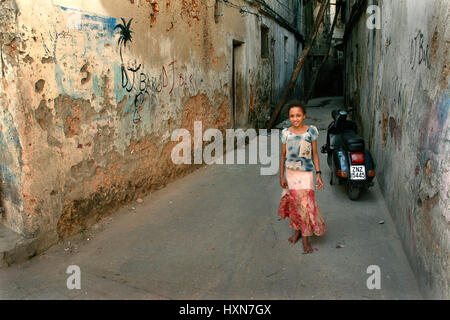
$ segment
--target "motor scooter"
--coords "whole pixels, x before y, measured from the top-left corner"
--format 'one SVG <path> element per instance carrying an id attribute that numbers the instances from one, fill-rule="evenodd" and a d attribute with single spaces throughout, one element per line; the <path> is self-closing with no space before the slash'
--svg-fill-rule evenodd
<path id="1" fill-rule="evenodd" d="M 348 196 L 351 200 L 358 200 L 362 190 L 366 190 L 370 187 L 374 185 L 373 180 L 375 176 L 375 164 L 371 154 L 365 147 L 364 139 L 358 136 L 357 127 L 356 123 L 347 119 L 348 114 L 354 110 L 352 109 L 347 110 L 341 109 L 332 110 L 332 116 L 333 120 L 329 125 L 327 131 L 327 143 L 321 147 L 321 153 L 328 153 L 327 162 L 331 172 L 330 184 L 335 185 L 346 184 Z"/>

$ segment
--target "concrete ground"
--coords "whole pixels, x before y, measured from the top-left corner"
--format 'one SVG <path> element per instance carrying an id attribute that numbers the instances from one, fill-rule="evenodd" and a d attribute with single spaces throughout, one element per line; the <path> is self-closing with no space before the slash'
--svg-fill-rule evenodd
<path id="1" fill-rule="evenodd" d="M 24 263 L 0 269 L 0 299 L 422 299 L 386 206 L 377 184 L 355 202 L 348 199 L 344 186 L 329 186 L 330 171 L 324 154 L 319 155 L 326 190 L 315 192 L 328 229 L 323 237 L 313 237 L 312 245 L 315 250 L 313 254 L 303 255 L 301 241 L 292 246 L 287 240 L 292 233 L 286 220 L 282 220 L 276 215 L 281 193 L 278 176 L 260 176 L 260 165 L 217 165 L 205 166 L 193 173 L 144 198 L 142 203 L 134 203 L 121 209 L 76 238 L 57 244 L 45 253 Z M 342 100 L 332 98 L 313 101 L 316 106 L 308 109 L 307 124 L 315 124 L 320 130 L 319 147 L 325 143 L 327 125 L 331 118 L 330 114 L 333 107 L 340 104 Z M 66 272 L 69 265 L 78 265 L 81 271 L 81 289 L 69 290 L 65 284 L 69 276 Z M 366 269 L 371 265 L 378 265 L 381 271 L 381 289 L 368 290 L 366 282 L 369 276 Z"/>

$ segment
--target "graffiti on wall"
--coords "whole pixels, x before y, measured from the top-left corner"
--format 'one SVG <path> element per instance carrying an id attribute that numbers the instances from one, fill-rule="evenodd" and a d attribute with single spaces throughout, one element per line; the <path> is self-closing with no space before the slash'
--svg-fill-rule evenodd
<path id="1" fill-rule="evenodd" d="M 448 129 L 446 125 L 448 115 L 450 107 L 450 91 L 445 91 L 431 111 L 430 118 L 428 137 L 428 146 L 431 151 L 436 154 L 439 154 L 439 148 L 441 140 L 445 137 Z"/>
<path id="2" fill-rule="evenodd" d="M 83 81 L 74 70 L 79 70 L 83 75 L 86 71 L 80 65 L 80 59 L 84 60 L 81 65 L 86 65 L 87 61 L 93 57 L 99 58 L 103 56 L 105 51 L 105 47 L 109 46 L 111 40 L 114 36 L 114 27 L 117 23 L 117 18 L 96 15 L 77 9 L 56 5 L 57 8 L 61 10 L 68 16 L 64 27 L 58 24 L 54 25 L 53 30 L 49 30 L 40 34 L 45 55 L 42 59 L 42 63 L 54 63 L 54 74 L 56 83 L 61 94 L 66 94 L 74 98 L 86 98 L 91 95 L 91 88 L 97 96 L 101 95 L 98 89 L 98 83 L 92 80 L 92 88 L 85 85 L 90 81 Z M 73 50 L 66 50 L 69 48 L 79 49 L 80 56 L 75 55 Z M 80 43 L 87 43 L 84 47 L 79 48 Z M 77 84 L 81 79 L 82 88 Z M 93 75 L 93 80 L 98 78 Z"/>
<path id="3" fill-rule="evenodd" d="M 20 188 L 22 184 L 21 182 L 20 175 L 23 167 L 22 152 L 22 146 L 20 141 L 18 132 L 15 126 L 13 118 L 11 114 L 8 110 L 2 110 L 0 114 L 0 193 L 2 201 L 8 199 L 14 204 L 19 205 L 21 195 Z"/>
<path id="4" fill-rule="evenodd" d="M 196 89 L 193 72 L 180 71 L 176 60 L 172 60 L 159 66 L 151 65 L 153 71 L 146 70 L 144 62 L 138 61 L 134 58 L 132 52 L 136 34 L 133 30 L 134 18 L 127 19 L 123 18 L 119 19 L 103 16 L 99 16 L 76 9 L 57 6 L 63 11 L 69 14 L 63 29 L 49 31 L 47 35 L 41 33 L 43 49 L 46 55 L 43 59 L 47 63 L 51 61 L 55 63 L 55 79 L 60 93 L 69 95 L 74 98 L 90 98 L 92 90 L 96 97 L 103 97 L 102 87 L 99 81 L 100 77 L 91 69 L 87 70 L 88 66 L 94 68 L 96 64 L 89 63 L 89 59 L 105 57 L 105 49 L 115 40 L 119 48 L 119 63 L 114 62 L 114 83 L 117 104 L 126 96 L 126 105 L 121 116 L 130 113 L 132 123 L 136 124 L 140 122 L 144 115 L 145 110 L 155 111 L 158 104 L 158 96 L 164 91 L 170 95 L 175 94 L 177 88 L 184 89 Z M 87 42 L 86 46 L 80 49 L 80 57 L 75 56 L 72 51 L 66 49 L 70 47 L 77 48 L 80 43 Z M 80 58 L 84 58 L 83 65 L 80 70 Z M 79 70 L 83 78 L 72 71 Z M 87 81 L 92 84 L 92 88 L 86 85 Z M 76 82 L 81 80 L 81 86 Z"/>
<path id="5" fill-rule="evenodd" d="M 173 93 L 175 87 L 184 88 L 194 88 L 193 74 L 176 73 L 176 60 L 170 62 L 167 66 L 163 65 L 157 74 L 151 74 L 145 71 L 141 63 L 138 64 L 135 59 L 127 60 L 123 54 L 126 49 L 127 44 L 131 45 L 132 41 L 132 32 L 131 27 L 132 17 L 128 22 L 122 17 L 122 23 L 116 25 L 114 29 L 119 30 L 119 37 L 118 41 L 121 64 L 120 68 L 121 82 L 121 86 L 131 97 L 132 121 L 135 125 L 141 120 L 140 109 L 143 109 L 144 103 L 148 100 L 151 109 L 155 109 L 157 102 L 157 94 L 161 93 L 166 87 L 169 94 Z M 130 110 L 130 106 L 124 109 L 124 114 Z"/>
<path id="6" fill-rule="evenodd" d="M 122 79 L 121 83 L 123 88 L 130 94 L 133 90 L 137 91 L 134 95 L 134 104 L 132 121 L 136 124 L 141 120 L 141 116 L 139 115 L 138 108 L 144 101 L 146 94 L 149 95 L 148 91 L 143 87 L 141 91 L 141 85 L 138 90 L 135 85 L 136 79 L 136 74 L 141 68 L 141 64 L 137 65 L 135 61 L 133 65 L 126 67 L 124 63 L 123 56 L 123 50 L 125 50 L 128 42 L 131 46 L 132 40 L 132 34 L 133 32 L 130 28 L 133 19 L 131 18 L 127 23 L 124 18 L 121 18 L 122 24 L 117 24 L 114 28 L 114 30 L 119 29 L 119 37 L 118 41 L 121 63 L 121 75 Z M 131 72 L 131 78 L 130 78 L 127 71 Z"/>
<path id="7" fill-rule="evenodd" d="M 430 49 L 430 42 L 426 43 L 425 37 L 422 31 L 420 30 L 410 39 L 410 50 L 409 61 L 412 71 L 418 66 L 423 65 L 429 69 L 431 68 Z"/>
<path id="8" fill-rule="evenodd" d="M 133 33 L 133 31 L 129 29 L 132 21 L 132 18 L 126 23 L 124 18 L 121 18 L 123 22 L 123 24 L 117 24 L 114 28 L 114 30 L 119 29 L 120 29 L 120 35 L 118 40 L 118 44 L 120 48 L 120 57 L 123 65 L 122 45 L 125 49 L 126 47 L 127 42 L 132 42 L 132 37 L 131 33 Z"/>

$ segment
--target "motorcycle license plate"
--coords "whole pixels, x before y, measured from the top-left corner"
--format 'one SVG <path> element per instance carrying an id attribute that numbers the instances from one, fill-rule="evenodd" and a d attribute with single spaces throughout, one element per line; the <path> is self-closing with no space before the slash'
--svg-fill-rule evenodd
<path id="1" fill-rule="evenodd" d="M 350 179 L 353 180 L 364 180 L 366 179 L 365 166 L 361 165 L 356 165 L 358 166 L 350 166 Z"/>

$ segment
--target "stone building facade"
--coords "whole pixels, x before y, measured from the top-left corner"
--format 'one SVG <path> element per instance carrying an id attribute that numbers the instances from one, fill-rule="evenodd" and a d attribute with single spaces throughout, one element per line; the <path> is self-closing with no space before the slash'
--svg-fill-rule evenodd
<path id="1" fill-rule="evenodd" d="M 58 240 L 85 229 L 112 210 L 196 169 L 200 165 L 174 165 L 170 156 L 176 141 L 171 141 L 171 133 L 178 128 L 186 128 L 192 133 L 194 120 L 202 121 L 204 131 L 209 128 L 264 128 L 272 107 L 282 93 L 302 49 L 302 15 L 303 1 L 281 0 L 252 1 L 176 0 L 60 0 L 46 1 L 6 0 L 0 2 L 0 146 L 1 204 L 3 208 L 1 224 L 35 243 L 33 255 L 40 252 Z M 295 95 L 303 90 L 300 78 Z"/>
<path id="2" fill-rule="evenodd" d="M 448 111 L 450 105 L 448 80 L 450 61 L 449 51 L 450 31 L 448 24 L 450 4 L 447 0 L 404 1 L 390 0 L 348 0 L 346 4 L 345 19 L 346 23 L 345 42 L 345 100 L 348 105 L 357 109 L 357 113 L 365 138 L 377 164 L 377 178 L 407 255 L 421 287 L 426 297 L 450 299 L 450 259 L 450 202 L 449 198 L 450 170 L 449 152 L 450 148 Z"/>

